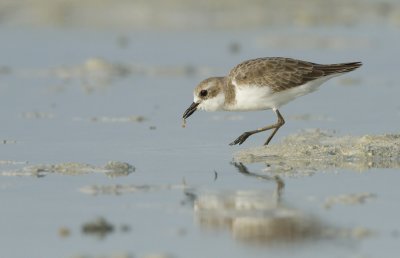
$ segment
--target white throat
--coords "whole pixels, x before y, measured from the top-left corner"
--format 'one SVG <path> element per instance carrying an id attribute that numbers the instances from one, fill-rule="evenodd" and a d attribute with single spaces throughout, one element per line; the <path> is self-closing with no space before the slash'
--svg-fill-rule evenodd
<path id="1" fill-rule="evenodd" d="M 204 100 L 200 100 L 196 95 L 194 98 L 194 102 L 199 103 L 197 102 L 202 102 L 198 105 L 198 109 L 199 109 L 207 111 L 214 111 L 223 110 L 225 100 L 225 96 L 223 92 L 220 92 L 219 94 L 214 97 Z"/>

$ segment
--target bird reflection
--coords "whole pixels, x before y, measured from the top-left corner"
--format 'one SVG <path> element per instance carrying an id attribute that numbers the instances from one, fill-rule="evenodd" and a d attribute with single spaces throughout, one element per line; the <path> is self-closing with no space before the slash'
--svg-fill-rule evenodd
<path id="1" fill-rule="evenodd" d="M 275 181 L 276 185 L 276 196 L 278 200 L 280 200 L 283 193 L 282 194 L 285 185 L 283 180 L 278 176 L 277 175 L 275 176 L 261 175 L 256 173 L 250 172 L 246 166 L 243 163 L 239 162 L 231 162 L 230 164 L 237 168 L 237 169 L 239 172 L 240 173 L 247 176 L 256 177 L 254 178 L 270 181 Z"/>
<path id="2" fill-rule="evenodd" d="M 242 190 L 215 192 L 194 193 L 194 191 L 186 190 L 186 196 L 193 204 L 196 220 L 201 227 L 213 230 L 228 230 L 237 241 L 248 243 L 265 245 L 276 244 L 285 244 L 296 243 L 308 240 L 326 237 L 329 230 L 319 219 L 291 206 L 282 200 L 284 186 L 284 182 L 278 177 L 271 177 L 257 174 L 249 171 L 247 167 L 241 163 L 232 163 L 239 173 L 260 179 L 275 182 L 274 190 Z"/>

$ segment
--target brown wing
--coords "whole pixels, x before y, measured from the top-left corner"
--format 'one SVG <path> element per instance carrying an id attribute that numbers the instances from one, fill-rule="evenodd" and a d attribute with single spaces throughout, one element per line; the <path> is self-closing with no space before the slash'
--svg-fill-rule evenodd
<path id="1" fill-rule="evenodd" d="M 261 58 L 245 61 L 233 68 L 228 76 L 231 81 L 236 81 L 237 85 L 246 85 L 263 86 L 268 85 L 275 92 L 281 91 L 305 84 L 306 83 L 313 80 L 330 75 L 349 72 L 361 66 L 361 62 L 357 62 L 338 64 L 324 65 L 288 58 L 273 57 L 269 58 Z"/>

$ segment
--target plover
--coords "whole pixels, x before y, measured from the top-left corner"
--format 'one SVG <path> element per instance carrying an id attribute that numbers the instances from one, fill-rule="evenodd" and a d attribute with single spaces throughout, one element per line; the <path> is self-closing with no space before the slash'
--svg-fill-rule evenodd
<path id="1" fill-rule="evenodd" d="M 267 145 L 281 126 L 285 123 L 285 121 L 278 109 L 283 105 L 299 97 L 317 90 L 321 84 L 332 78 L 354 70 L 363 64 L 360 62 L 354 62 L 324 65 L 290 58 L 276 57 L 269 57 L 265 58 L 260 58 L 244 61 L 233 68 L 227 76 L 223 77 L 212 77 L 204 80 L 194 89 L 194 101 L 187 110 L 183 113 L 183 126 L 185 126 L 186 119 L 194 113 L 198 109 L 209 111 L 251 111 L 272 109 L 276 114 L 278 119 L 275 124 L 267 126 L 254 130 L 245 132 L 236 139 L 230 145 L 242 144 L 250 135 L 269 130 L 274 129 L 263 145 Z"/>

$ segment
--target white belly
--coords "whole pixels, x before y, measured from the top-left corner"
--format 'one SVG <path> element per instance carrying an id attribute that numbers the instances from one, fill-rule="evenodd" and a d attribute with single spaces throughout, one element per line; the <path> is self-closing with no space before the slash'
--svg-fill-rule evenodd
<path id="1" fill-rule="evenodd" d="M 270 88 L 266 86 L 264 87 L 248 85 L 244 86 L 245 85 L 240 86 L 234 85 L 236 92 L 235 98 L 236 102 L 232 105 L 225 107 L 226 110 L 237 111 L 242 111 L 261 110 L 277 108 L 293 100 L 298 97 L 305 95 L 314 91 L 318 89 L 320 85 L 326 81 L 335 76 L 328 76 L 315 80 L 311 81 L 303 85 L 299 86 L 286 90 L 276 93 L 272 92 Z"/>

